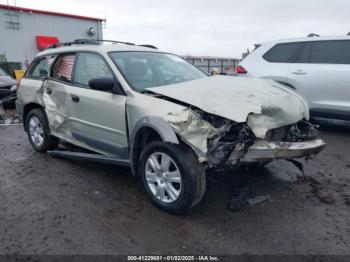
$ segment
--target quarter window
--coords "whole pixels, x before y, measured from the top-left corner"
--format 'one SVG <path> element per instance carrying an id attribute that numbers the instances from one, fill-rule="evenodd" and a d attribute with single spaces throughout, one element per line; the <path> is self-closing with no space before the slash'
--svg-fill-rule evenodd
<path id="1" fill-rule="evenodd" d="M 29 70 L 27 74 L 28 77 L 34 78 L 43 79 L 49 76 L 50 67 L 55 57 L 53 54 L 52 56 L 48 56 L 35 60 Z"/>
<path id="2" fill-rule="evenodd" d="M 72 73 L 75 60 L 75 56 L 74 54 L 70 54 L 68 55 L 64 55 L 58 58 L 53 71 L 53 78 L 57 79 L 61 81 L 67 82 L 71 82 L 72 80 Z"/>
<path id="3" fill-rule="evenodd" d="M 336 41 L 327 41 L 313 42 L 312 45 L 310 58 L 310 62 L 315 64 L 319 63 L 328 64 L 350 64 L 350 41 L 344 40 L 340 40 Z"/>
<path id="4" fill-rule="evenodd" d="M 295 58 L 295 57 L 300 51 L 304 44 L 305 43 L 286 43 L 282 44 L 278 44 L 276 45 L 266 53 L 264 54 L 263 58 L 269 62 L 284 63 L 292 63 Z"/>
<path id="5" fill-rule="evenodd" d="M 113 78 L 113 75 L 110 69 L 104 60 L 100 55 L 92 53 L 80 53 L 78 57 L 75 69 L 74 79 L 74 83 L 88 87 L 89 81 L 95 78 Z"/>

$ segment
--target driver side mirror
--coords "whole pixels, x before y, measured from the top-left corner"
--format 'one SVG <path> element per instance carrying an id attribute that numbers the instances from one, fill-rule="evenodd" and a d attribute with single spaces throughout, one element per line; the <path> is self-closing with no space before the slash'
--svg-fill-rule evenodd
<path id="1" fill-rule="evenodd" d="M 121 86 L 121 84 L 116 80 L 112 78 L 94 78 L 89 80 L 89 87 L 94 90 L 104 91 L 107 92 L 111 92 L 113 93 L 122 95 L 123 93 Z"/>

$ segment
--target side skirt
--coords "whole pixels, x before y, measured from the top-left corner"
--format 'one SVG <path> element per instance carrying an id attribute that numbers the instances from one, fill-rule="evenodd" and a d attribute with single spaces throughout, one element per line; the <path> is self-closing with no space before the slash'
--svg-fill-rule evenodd
<path id="1" fill-rule="evenodd" d="M 54 150 L 52 151 L 48 151 L 47 153 L 52 156 L 55 157 L 64 158 L 74 160 L 81 160 L 94 162 L 98 163 L 102 163 L 115 165 L 126 166 L 130 166 L 130 162 L 129 160 L 121 159 L 114 158 L 98 154 L 86 153 L 67 151 Z"/>

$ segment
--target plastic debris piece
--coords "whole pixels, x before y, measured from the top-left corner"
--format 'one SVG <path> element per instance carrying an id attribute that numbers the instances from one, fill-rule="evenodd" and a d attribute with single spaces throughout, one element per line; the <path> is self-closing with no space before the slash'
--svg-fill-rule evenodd
<path id="1" fill-rule="evenodd" d="M 254 198 L 249 199 L 246 201 L 250 204 L 248 205 L 254 205 L 267 201 L 272 201 L 271 197 L 268 195 L 259 195 L 261 196 L 257 196 Z"/>

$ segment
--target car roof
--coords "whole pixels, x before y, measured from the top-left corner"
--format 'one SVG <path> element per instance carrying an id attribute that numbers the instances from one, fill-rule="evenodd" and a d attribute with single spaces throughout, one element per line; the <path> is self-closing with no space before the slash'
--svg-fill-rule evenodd
<path id="1" fill-rule="evenodd" d="M 350 36 L 316 36 L 312 37 L 294 38 L 282 39 L 270 41 L 262 42 L 261 45 L 269 44 L 286 43 L 301 42 L 320 41 L 340 40 L 350 40 Z"/>
<path id="2" fill-rule="evenodd" d="M 154 52 L 163 52 L 157 49 L 135 45 L 119 44 L 73 44 L 73 45 L 57 47 L 55 48 L 50 48 L 43 51 L 37 54 L 36 57 L 44 56 L 49 55 L 60 53 L 73 52 L 86 51 L 104 53 L 116 51 L 121 51 Z"/>

